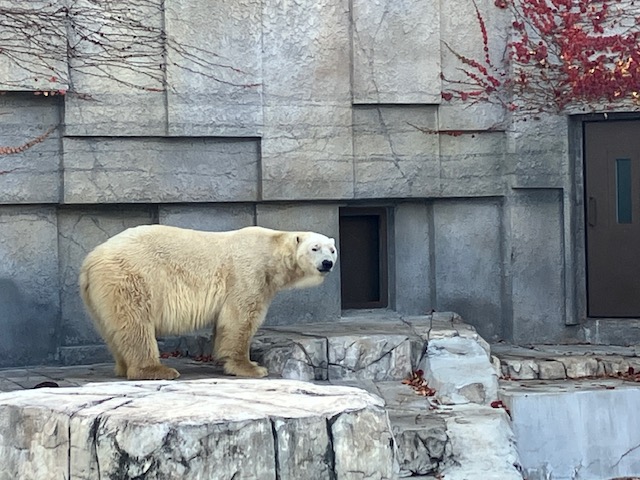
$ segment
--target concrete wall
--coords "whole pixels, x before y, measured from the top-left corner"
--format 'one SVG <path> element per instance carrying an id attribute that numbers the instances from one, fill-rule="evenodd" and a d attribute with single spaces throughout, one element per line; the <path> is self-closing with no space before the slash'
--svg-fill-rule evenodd
<path id="1" fill-rule="evenodd" d="M 80 261 L 92 247 L 125 228 L 143 223 L 160 223 L 218 231 L 255 224 L 284 229 L 316 229 L 339 239 L 339 207 L 376 205 L 389 208 L 390 307 L 405 315 L 424 314 L 432 309 L 458 311 L 488 339 L 537 340 L 553 341 L 577 336 L 571 328 L 573 293 L 568 293 L 565 263 L 568 255 L 575 172 L 569 160 L 567 122 L 562 116 L 512 124 L 503 110 L 492 105 L 441 104 L 441 73 L 456 74 L 460 63 L 443 44 L 455 45 L 458 53 L 481 59 L 484 51 L 472 1 L 386 0 L 375 4 L 362 0 L 302 0 L 295 2 L 215 0 L 207 3 L 165 0 L 165 15 L 158 15 L 158 3 L 145 2 L 143 15 L 151 30 L 166 28 L 168 45 L 150 45 L 149 59 L 168 62 L 161 74 L 103 64 L 104 76 L 95 69 L 77 69 L 78 61 L 92 57 L 91 46 L 81 42 L 76 60 L 53 54 L 50 61 L 69 74 L 46 84 L 46 88 L 75 88 L 63 98 L 31 94 L 42 87 L 42 75 L 17 69 L 15 62 L 0 54 L 0 89 L 10 92 L 0 96 L 0 145 L 20 145 L 57 124 L 58 128 L 41 143 L 15 155 L 0 155 L 0 366 L 57 361 L 72 363 L 102 359 L 107 354 L 82 309 L 76 288 Z M 340 271 L 321 288 L 279 296 L 269 314 L 268 323 L 278 325 L 340 318 Z M 490 23 L 492 56 L 498 59 L 504 50 L 509 19 L 488 0 L 476 1 Z M 82 22 L 100 22 L 106 7 L 94 4 Z M 197 56 L 185 55 L 180 45 L 198 45 Z M 123 1 L 109 2 L 113 7 L 133 4 Z M 15 0 L 0 0 L 0 4 L 15 6 Z"/>

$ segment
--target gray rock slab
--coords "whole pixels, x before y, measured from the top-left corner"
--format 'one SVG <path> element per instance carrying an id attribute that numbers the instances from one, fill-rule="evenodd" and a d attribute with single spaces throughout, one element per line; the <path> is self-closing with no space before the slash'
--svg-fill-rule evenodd
<path id="1" fill-rule="evenodd" d="M 238 229 L 255 224 L 255 209 L 254 205 L 234 204 L 227 205 L 213 204 L 206 205 L 163 205 L 159 206 L 158 211 L 159 223 L 161 224 L 193 229 L 211 231 L 224 231 Z"/>
<path id="2" fill-rule="evenodd" d="M 45 203 L 58 203 L 60 199 L 61 169 L 60 136 L 61 129 L 57 128 L 42 141 L 21 152 L 3 156 L 0 165 L 0 204 Z M 50 97 L 36 96 L 31 93 L 17 92 L 3 94 L 0 98 L 0 147 L 20 147 L 45 134 L 50 129 L 59 125 L 62 102 L 59 97 Z M 0 70 L 2 70 L 2 64 L 0 59 Z M 0 54 L 1 59 L 7 58 Z"/>
<path id="3" fill-rule="evenodd" d="M 0 206 L 0 313 L 0 352 L 0 366 L 16 366 L 49 362 L 54 359 L 59 325 L 60 297 L 60 286 L 58 274 L 59 264 L 57 245 L 57 219 L 54 207 L 12 206 Z"/>
<path id="4" fill-rule="evenodd" d="M 497 398 L 497 391 L 498 385 L 497 374 L 486 352 L 478 342 L 464 337 L 454 337 L 429 341 L 426 353 L 421 362 L 421 366 L 424 371 L 424 375 L 430 387 L 435 389 L 437 398 L 444 404 L 462 404 L 467 403 L 488 404 Z"/>
<path id="5" fill-rule="evenodd" d="M 435 104 L 440 102 L 440 44 L 440 5 L 424 0 L 411 0 L 372 2 L 364 0 L 355 0 L 352 5 L 353 67 L 354 103 L 411 104 Z M 422 48 L 416 49 L 417 44 Z"/>
<path id="6" fill-rule="evenodd" d="M 257 140 L 228 139 L 122 138 L 66 138 L 64 142 L 65 164 L 64 187 L 64 203 L 120 203 L 250 201 L 256 201 L 258 193 L 258 163 L 259 149 Z"/>
<path id="7" fill-rule="evenodd" d="M 89 384 L 79 388 L 43 389 L 0 394 L 0 452 L 4 461 L 0 479 L 21 478 L 51 479 L 56 478 L 130 478 L 142 475 L 157 478 L 276 478 L 282 476 L 301 479 L 330 477 L 392 479 L 397 471 L 389 422 L 381 400 L 361 390 L 347 387 L 323 386 L 284 380 L 230 380 L 226 379 L 179 382 L 138 382 Z"/>
<path id="8" fill-rule="evenodd" d="M 180 0 L 164 1 L 166 27 L 169 37 L 167 52 L 167 83 L 172 87 L 167 90 L 168 134 L 179 136 L 257 137 L 261 135 L 262 121 L 262 1 L 246 0 L 230 2 L 222 0 L 204 4 Z"/>
<path id="9" fill-rule="evenodd" d="M 486 406 L 472 405 L 456 405 L 445 417 L 447 429 L 447 435 L 450 439 L 451 451 L 450 460 L 439 472 L 448 480 L 465 480 L 473 478 L 480 478 L 488 480 L 522 480 L 523 476 L 520 472 L 520 459 L 516 445 L 516 437 L 511 427 L 509 418 L 504 409 L 496 409 Z"/>
<path id="10" fill-rule="evenodd" d="M 600 379 L 592 381 L 564 380 L 560 382 L 505 382 L 501 389 L 501 397 L 511 412 L 513 429 L 526 478 L 534 480 L 553 478 L 562 480 L 574 478 L 624 478 L 640 476 L 640 454 L 637 447 L 640 443 L 640 434 L 637 427 L 640 420 L 637 405 L 640 400 L 640 391 L 637 384 L 608 379 Z"/>
<path id="11" fill-rule="evenodd" d="M 398 461 L 400 466 L 401 476 L 413 476 L 437 473 L 451 453 L 451 449 L 447 432 L 446 422 L 442 416 L 432 413 L 406 413 L 404 414 L 391 414 L 390 419 L 398 451 Z"/>

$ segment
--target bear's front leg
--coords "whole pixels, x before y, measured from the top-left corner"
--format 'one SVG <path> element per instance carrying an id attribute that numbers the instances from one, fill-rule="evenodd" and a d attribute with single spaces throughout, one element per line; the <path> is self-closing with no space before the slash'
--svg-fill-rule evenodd
<path id="1" fill-rule="evenodd" d="M 242 309 L 226 304 L 219 315 L 215 331 L 214 352 L 215 357 L 223 362 L 225 374 L 246 377 L 261 378 L 268 375 L 267 369 L 250 360 L 250 346 L 254 335 L 266 315 L 266 307 L 258 312 L 254 309 Z M 239 314 L 244 310 L 244 318 Z"/>

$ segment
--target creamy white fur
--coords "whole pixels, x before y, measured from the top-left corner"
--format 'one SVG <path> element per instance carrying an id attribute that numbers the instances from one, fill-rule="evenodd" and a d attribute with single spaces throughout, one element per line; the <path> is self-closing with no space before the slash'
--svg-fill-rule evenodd
<path id="1" fill-rule="evenodd" d="M 264 319 L 269 305 L 277 292 L 287 288 L 304 288 L 321 284 L 327 274 L 326 261 L 335 264 L 337 257 L 334 240 L 314 232 L 289 232 L 253 227 L 227 232 L 206 232 L 159 225 L 149 225 L 128 229 L 97 247 L 85 258 L 80 275 L 80 287 L 83 300 L 98 330 L 105 340 L 116 360 L 116 374 L 131 378 L 176 378 L 179 373 L 160 364 L 156 336 L 183 333 L 213 325 L 215 332 L 214 354 L 225 362 L 226 373 L 248 376 L 265 376 L 267 370 L 249 360 L 249 345 L 255 332 Z"/>

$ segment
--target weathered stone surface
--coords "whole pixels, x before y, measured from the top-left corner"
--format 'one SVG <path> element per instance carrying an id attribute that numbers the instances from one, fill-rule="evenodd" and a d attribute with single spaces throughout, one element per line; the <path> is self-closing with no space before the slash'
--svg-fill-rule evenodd
<path id="1" fill-rule="evenodd" d="M 520 463 L 514 434 L 511 428 L 508 415 L 503 409 L 495 409 L 490 407 L 474 405 L 457 405 L 449 415 L 445 417 L 447 428 L 447 435 L 450 439 L 451 449 L 450 460 L 440 472 L 442 476 L 448 480 L 465 480 L 475 478 L 480 478 L 488 480 L 522 480 L 523 477 L 519 470 Z"/>
<path id="2" fill-rule="evenodd" d="M 265 3 L 262 14 L 263 30 L 264 125 L 262 141 L 262 192 L 264 200 L 317 199 L 340 199 L 353 197 L 352 121 L 350 77 L 350 59 L 349 6 L 347 0 L 303 0 L 295 3 L 289 2 Z"/>
<path id="3" fill-rule="evenodd" d="M 60 279 L 62 287 L 60 295 L 62 317 L 61 321 L 60 340 L 61 346 L 85 346 L 88 350 L 68 350 L 64 355 L 67 364 L 74 364 L 84 361 L 100 352 L 95 361 L 105 361 L 110 358 L 102 346 L 96 346 L 96 350 L 92 349 L 91 344 L 101 344 L 102 342 L 83 306 L 79 293 L 78 278 L 80 267 L 85 257 L 91 250 L 111 237 L 130 227 L 152 223 L 152 210 L 146 207 L 130 207 L 126 209 L 118 208 L 65 209 L 58 213 L 58 240 L 60 260 Z"/>
<path id="4" fill-rule="evenodd" d="M 0 452 L 4 461 L 0 479 L 35 478 L 42 480 L 65 478 L 131 478 L 142 475 L 151 478 L 277 478 L 321 479 L 329 477 L 387 479 L 395 478 L 394 452 L 388 418 L 379 399 L 361 390 L 345 387 L 323 386 L 280 380 L 197 380 L 185 382 L 105 383 L 66 389 L 47 389 L 0 394 Z"/>
<path id="5" fill-rule="evenodd" d="M 565 357 L 559 357 L 558 359 L 564 366 L 566 370 L 566 374 L 567 378 L 580 378 L 594 376 L 597 374 L 598 367 L 598 363 L 595 358 L 574 356 L 569 356 Z"/>
<path id="6" fill-rule="evenodd" d="M 538 370 L 539 368 L 538 377 L 542 380 L 546 379 L 549 380 L 563 379 L 566 378 L 566 370 L 564 365 L 558 361 L 551 360 L 547 361 L 542 361 L 538 363 Z"/>
<path id="7" fill-rule="evenodd" d="M 490 357 L 478 342 L 464 337 L 454 337 L 428 341 L 426 355 L 421 362 L 421 366 L 425 373 L 429 386 L 435 389 L 437 398 L 444 404 L 462 404 L 467 403 L 488 404 L 497 398 L 497 375 L 490 361 Z"/>
<path id="8" fill-rule="evenodd" d="M 503 196 L 506 192 L 506 185 L 503 172 L 505 160 L 506 144 L 506 135 L 502 132 L 484 132 L 458 135 L 440 134 L 441 188 L 440 197 Z"/>
<path id="9" fill-rule="evenodd" d="M 64 143 L 65 158 L 64 203 L 106 203 L 252 201 L 257 200 L 258 178 L 258 146 L 256 140 L 243 140 L 147 138 L 116 139 L 100 138 L 83 139 L 79 138 L 65 138 Z"/>
<path id="10" fill-rule="evenodd" d="M 2 156 L 0 164 L 0 204 L 43 203 L 58 203 L 60 199 L 60 186 L 61 176 L 60 167 L 61 157 L 59 147 L 61 129 L 57 128 L 41 142 L 21 152 Z M 38 96 L 28 93 L 16 93 L 0 95 L 0 147 L 19 147 L 37 138 L 59 124 L 62 103 L 59 98 Z M 2 69 L 0 60 L 0 72 Z"/>
<path id="11" fill-rule="evenodd" d="M 167 91 L 168 131 L 170 135 L 245 137 L 250 136 L 257 137 L 261 135 L 262 109 L 262 2 L 254 0 L 228 1 L 224 0 L 202 3 L 179 0 L 164 1 L 166 26 L 171 39 L 167 51 L 167 81 L 171 88 Z M 181 46 L 199 46 L 197 52 Z"/>
<path id="12" fill-rule="evenodd" d="M 390 417 L 394 436 L 398 450 L 398 460 L 402 476 L 412 476 L 436 473 L 451 453 L 449 442 L 446 431 L 446 425 L 443 418 L 433 415 L 414 413 L 416 414 L 394 415 Z"/>
<path id="13" fill-rule="evenodd" d="M 440 102 L 440 11 L 439 4 L 422 0 L 386 0 L 382 2 L 370 2 L 366 0 L 355 0 L 352 5 L 353 65 L 354 103 L 374 103 L 435 104 Z"/>
<path id="14" fill-rule="evenodd" d="M 58 271 L 57 230 L 57 221 L 54 209 L 50 207 L 14 206 L 0 206 L 0 333 L 0 366 L 14 366 L 52 361 L 55 354 L 58 329 L 58 314 L 60 306 Z"/>
<path id="15" fill-rule="evenodd" d="M 272 375 L 278 375 L 284 378 L 311 381 L 328 379 L 327 342 L 326 338 L 300 334 L 295 332 L 285 332 L 276 330 L 262 329 L 254 338 L 251 350 L 251 357 L 256 361 L 267 368 Z"/>
<path id="16" fill-rule="evenodd" d="M 534 360 L 524 358 L 526 359 L 503 359 L 502 363 L 506 368 L 506 377 L 516 380 L 524 380 L 537 379 L 539 374 L 539 368 L 538 363 Z"/>
<path id="17" fill-rule="evenodd" d="M 440 190 L 439 140 L 437 135 L 426 133 L 422 130 L 432 131 L 437 127 L 436 109 L 432 106 L 360 106 L 353 109 L 354 136 L 353 143 L 355 167 L 355 194 L 357 198 L 429 197 L 438 195 Z"/>
<path id="18" fill-rule="evenodd" d="M 442 309 L 449 310 L 454 308 L 464 317 L 474 324 L 476 319 L 483 319 L 475 324 L 483 338 L 492 339 L 501 334 L 503 313 L 502 308 L 502 287 L 500 279 L 502 275 L 501 216 L 501 204 L 493 199 L 471 203 L 463 203 L 444 201 L 435 202 L 433 206 L 434 236 L 435 261 L 436 299 L 437 305 Z"/>

